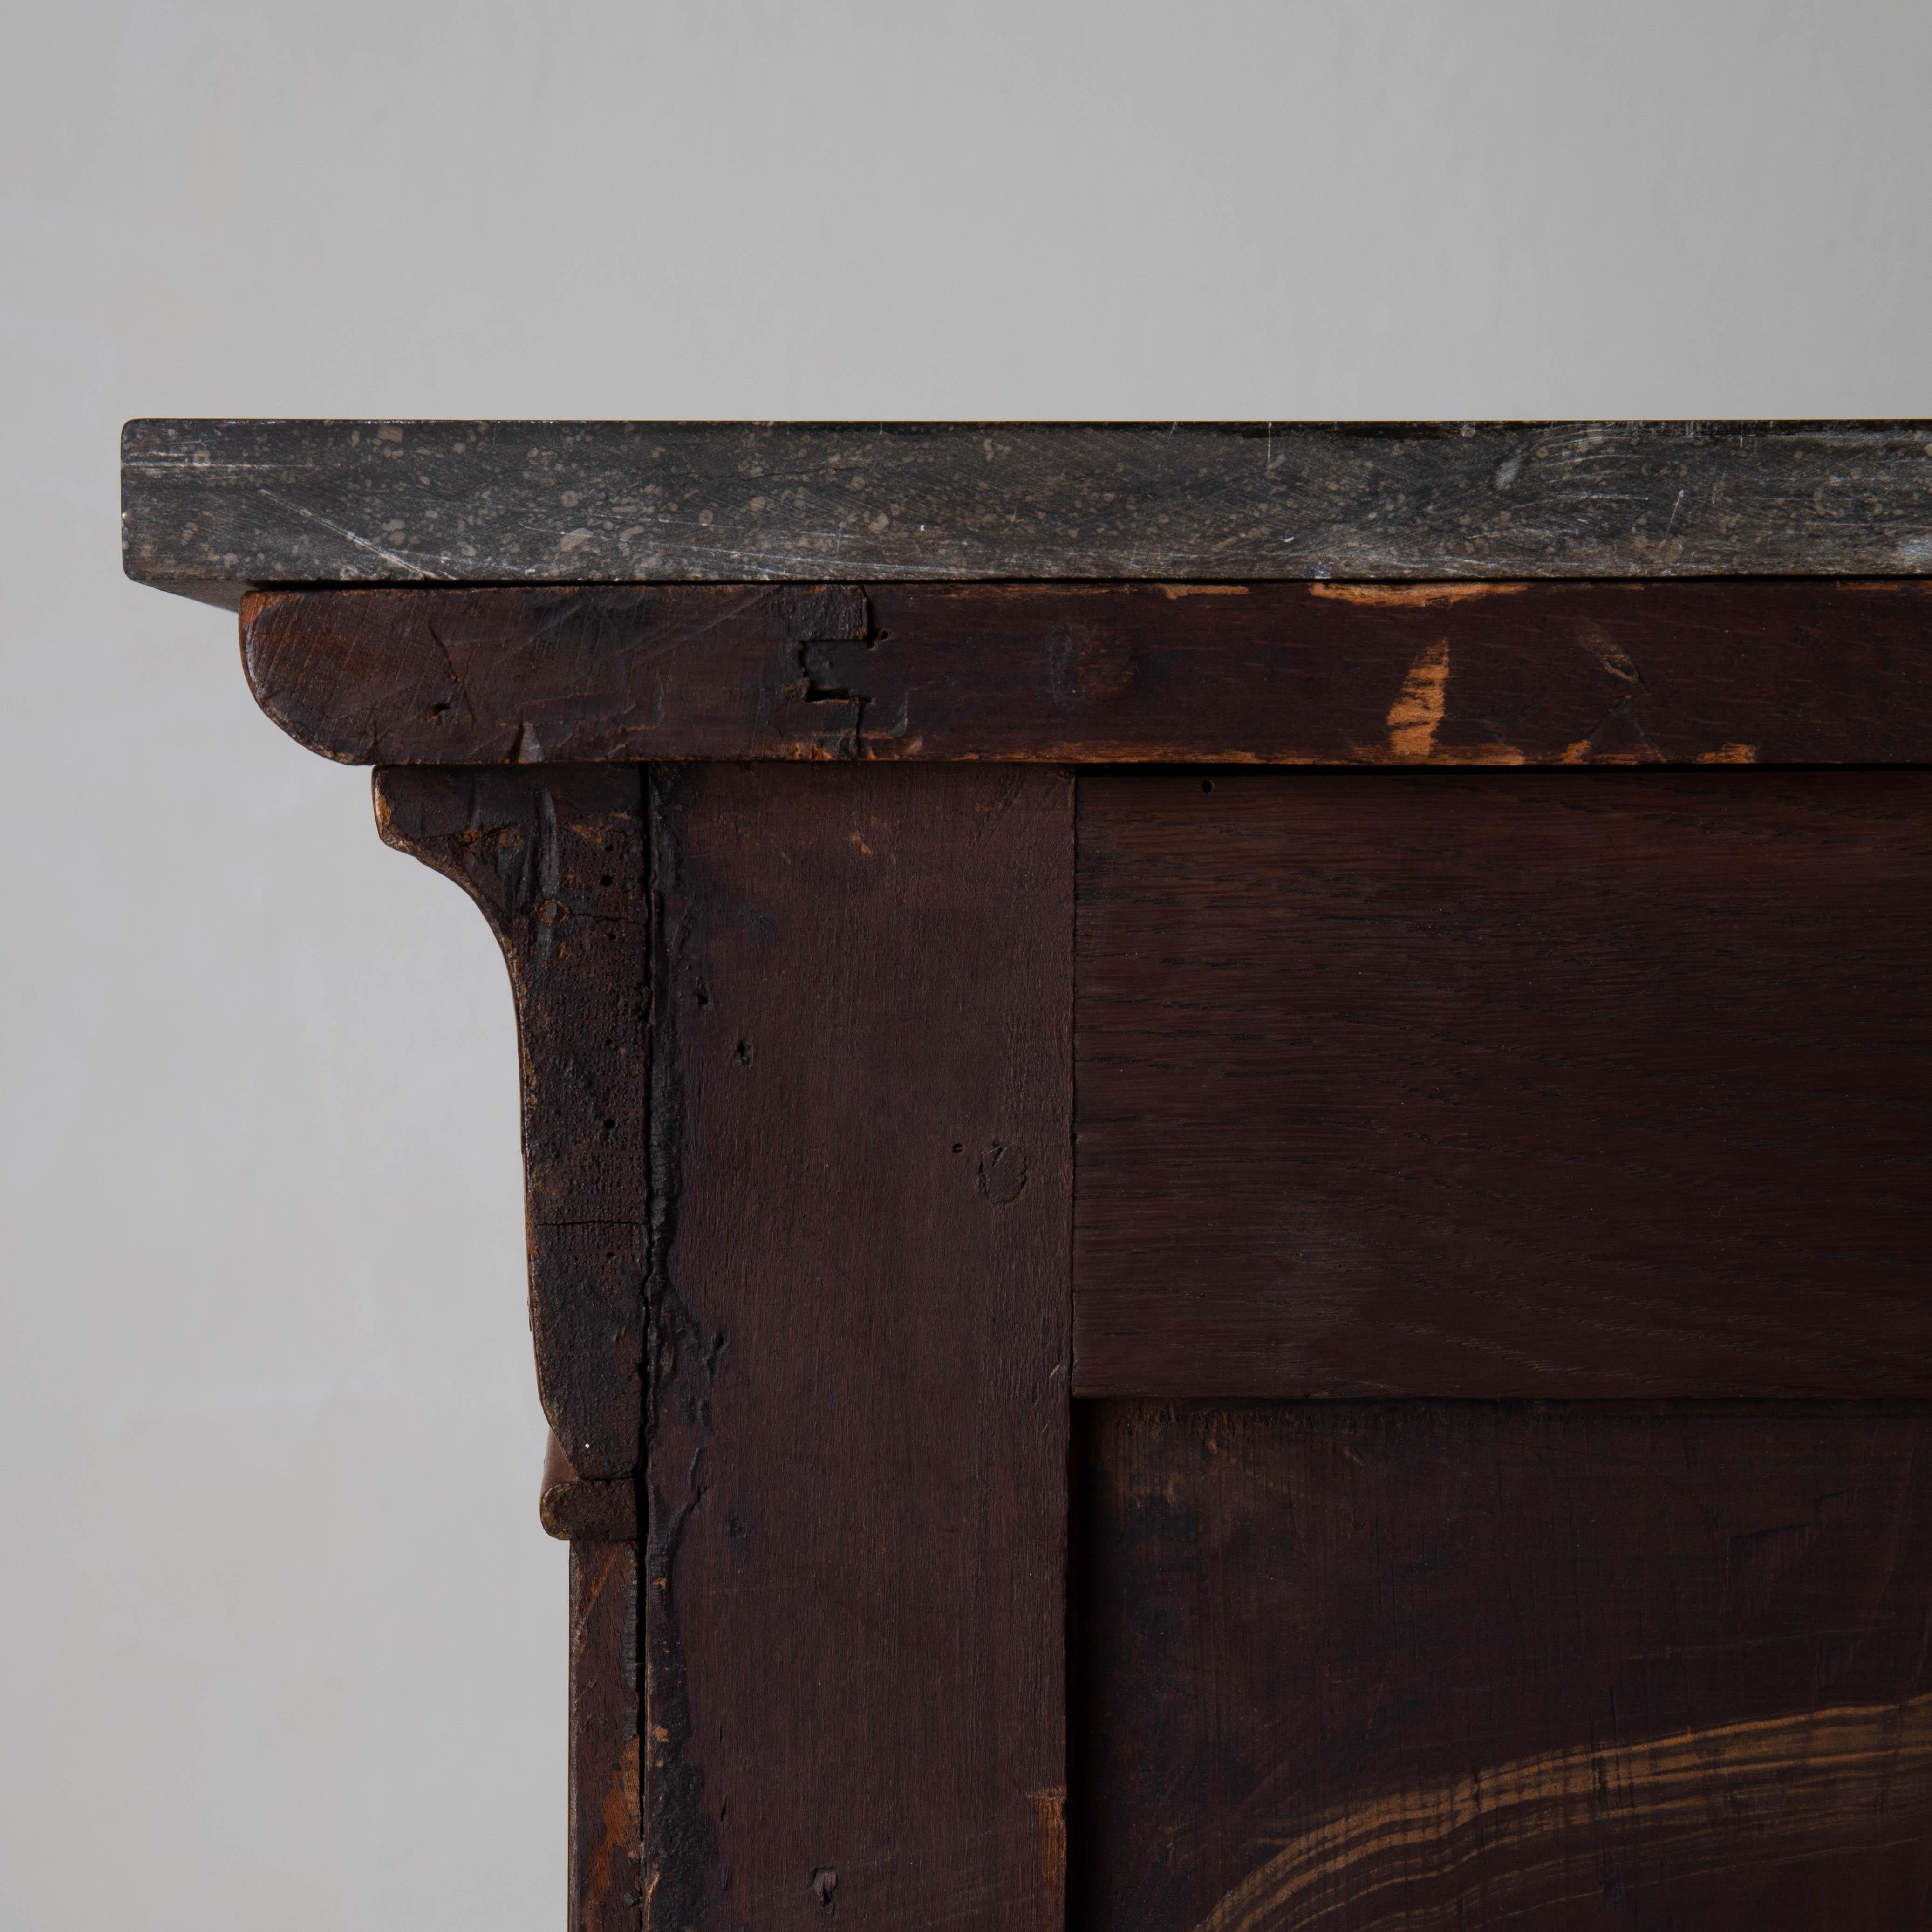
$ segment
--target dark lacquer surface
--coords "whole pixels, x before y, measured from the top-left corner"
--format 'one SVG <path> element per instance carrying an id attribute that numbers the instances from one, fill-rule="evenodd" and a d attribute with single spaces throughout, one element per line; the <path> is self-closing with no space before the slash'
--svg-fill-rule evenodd
<path id="1" fill-rule="evenodd" d="M 1896 772 L 1087 775 L 1080 780 L 1076 1392 L 1164 1395 L 1841 1395 L 1932 1393 L 1932 775 Z"/>
<path id="2" fill-rule="evenodd" d="M 568 1932 L 638 1932 L 650 1879 L 642 1858 L 640 1736 L 641 1704 L 638 1635 L 640 1623 L 639 1550 L 634 1536 L 622 1541 L 578 1540 L 571 1544 L 568 1877 Z"/>
<path id="3" fill-rule="evenodd" d="M 884 1932 L 938 1921 L 963 1932 L 1054 1932 L 1063 1886 L 1072 820 L 1071 781 L 1061 772 L 740 766 L 654 774 L 654 875 L 662 908 L 652 1078 L 656 1200 L 648 1457 L 646 1842 L 653 1932 L 730 1932 L 739 1927 Z"/>
<path id="4" fill-rule="evenodd" d="M 335 591 L 254 596 L 243 610 L 243 661 L 262 708 L 302 744 L 345 762 L 465 764 L 709 759 L 1516 765 L 1666 763 L 1883 763 L 1932 759 L 1932 586 L 1772 580 L 1642 584 L 656 586 L 620 590 Z"/>
<path id="5" fill-rule="evenodd" d="M 377 823 L 386 842 L 443 873 L 474 899 L 503 950 L 518 1014 L 532 1327 L 539 1396 L 553 1432 L 541 1489 L 544 1527 L 570 1539 L 568 1917 L 572 1932 L 636 1932 L 649 1881 L 642 1859 L 637 1480 L 644 1396 L 646 1241 L 649 1221 L 646 1042 L 650 928 L 645 802 L 641 775 L 634 766 L 553 766 L 541 769 L 385 770 L 376 774 Z"/>
<path id="6" fill-rule="evenodd" d="M 1909 1932 L 1932 1918 L 1932 1462 L 1924 1410 L 1882 1413 L 1730 1406 L 1674 1414 L 1573 1405 L 1146 1405 L 1077 1404 L 1078 1531 L 1072 1926 L 1080 1932 L 1570 1932 L 1587 1925 L 1718 1932 Z"/>

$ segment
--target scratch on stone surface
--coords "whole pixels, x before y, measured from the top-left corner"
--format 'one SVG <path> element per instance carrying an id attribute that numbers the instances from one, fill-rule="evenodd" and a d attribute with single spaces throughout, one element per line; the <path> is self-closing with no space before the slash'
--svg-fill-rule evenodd
<path id="1" fill-rule="evenodd" d="M 1311 596 L 1372 606 L 1414 608 L 1488 596 L 1519 594 L 1528 586 L 1522 582 L 1443 582 L 1412 585 L 1354 583 L 1314 582 L 1308 586 Z"/>
<path id="2" fill-rule="evenodd" d="M 1932 1826 L 1932 1694 L 1894 1702 L 1830 1707 L 1675 1732 L 1597 1748 L 1580 1743 L 1326 1810 L 1289 1839 L 1259 1839 L 1280 1846 L 1199 1921 L 1195 1932 L 1360 1932 L 1417 1923 L 1418 1906 L 1431 1923 L 1461 1923 L 1460 1904 L 1483 1898 L 1504 1873 L 1522 1911 L 1600 1897 L 1601 1876 L 1579 1846 L 1597 1844 L 1612 1816 L 1621 1844 L 1680 1879 L 1754 1867 L 1772 1841 L 1781 1861 L 1921 1841 Z"/>
<path id="3" fill-rule="evenodd" d="M 1390 753 L 1397 758 L 1426 760 L 1430 756 L 1446 708 L 1446 688 L 1450 669 L 1448 640 L 1445 639 L 1426 646 L 1416 658 L 1387 718 Z"/>
<path id="4" fill-rule="evenodd" d="M 439 581 L 456 581 L 454 574 L 420 565 L 304 506 L 258 485 L 258 494 L 277 506 L 316 523 L 356 548 L 380 558 L 415 577 Z"/>

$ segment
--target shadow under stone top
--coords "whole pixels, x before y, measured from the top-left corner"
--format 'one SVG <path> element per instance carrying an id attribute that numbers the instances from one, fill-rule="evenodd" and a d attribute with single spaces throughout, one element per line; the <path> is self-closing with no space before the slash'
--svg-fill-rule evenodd
<path id="1" fill-rule="evenodd" d="M 233 608 L 250 588 L 302 586 L 950 580 L 1208 580 L 1932 574 L 1932 424 L 1901 422 L 1330 424 L 826 424 L 154 420 L 133 421 L 123 430 L 124 565 L 135 580 Z"/>

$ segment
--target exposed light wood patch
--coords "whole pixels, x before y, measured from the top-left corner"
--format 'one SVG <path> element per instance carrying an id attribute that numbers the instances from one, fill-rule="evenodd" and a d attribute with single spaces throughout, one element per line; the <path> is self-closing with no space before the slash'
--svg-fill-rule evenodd
<path id="1" fill-rule="evenodd" d="M 1409 585 L 1351 582 L 1348 583 L 1316 583 L 1310 586 L 1310 594 L 1317 598 L 1335 599 L 1363 605 L 1390 608 L 1419 608 L 1481 598 L 1518 594 L 1526 587 L 1522 583 L 1449 582 Z"/>
<path id="2" fill-rule="evenodd" d="M 1430 757 L 1446 709 L 1446 690 L 1450 668 L 1448 640 L 1444 639 L 1426 646 L 1418 656 L 1388 717 L 1390 752 L 1397 758 L 1426 760 Z"/>
<path id="3" fill-rule="evenodd" d="M 1784 1860 L 1843 1849 L 1851 1836 L 1876 1846 L 1910 1843 L 1932 1832 L 1932 1694 L 1890 1703 L 1843 1706 L 1654 1737 L 1600 1750 L 1581 1744 L 1474 1770 L 1462 1778 L 1336 1807 L 1277 1849 L 1199 1922 L 1198 1932 L 1300 1932 L 1412 1924 L 1405 1900 L 1420 1884 L 1448 1924 L 1456 1924 L 1498 1862 L 1509 1866 L 1513 1912 L 1601 1898 L 1605 1886 L 1600 1852 L 1608 1838 L 1625 1854 L 1663 1862 L 1681 1876 L 1718 1873 L 1754 1858 L 1756 1834 Z"/>
<path id="4" fill-rule="evenodd" d="M 1058 1899 L 1064 1885 L 1068 1856 L 1065 1814 L 1066 1792 L 1064 1785 L 1039 1790 L 1030 1794 L 1034 1807 L 1038 1836 L 1040 1887 L 1043 1894 Z"/>

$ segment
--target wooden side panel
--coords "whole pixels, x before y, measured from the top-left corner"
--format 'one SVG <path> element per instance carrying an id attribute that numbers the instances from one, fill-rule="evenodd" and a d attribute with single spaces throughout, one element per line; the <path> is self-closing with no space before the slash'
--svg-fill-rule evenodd
<path id="1" fill-rule="evenodd" d="M 516 1001 L 520 1047 L 532 1325 L 540 1397 L 574 1480 L 632 1481 L 640 1454 L 648 1175 L 646 1042 L 649 932 L 641 777 L 635 767 L 562 766 L 441 770 L 387 769 L 376 773 L 376 803 L 382 837 L 461 884 L 482 909 L 502 946 Z"/>
<path id="2" fill-rule="evenodd" d="M 736 760 L 1510 766 L 1932 762 L 1932 585 L 1900 581 L 1561 584 L 943 585 L 302 592 L 252 596 L 243 610 L 244 663 L 262 709 L 299 741 L 336 759 L 407 764 Z"/>
<path id="3" fill-rule="evenodd" d="M 639 1721 L 638 1550 L 635 1541 L 575 1541 L 571 1546 L 569 1844 L 569 1932 L 640 1932 L 644 1907 Z"/>
<path id="4" fill-rule="evenodd" d="M 1932 1393 L 1932 776 L 1916 772 L 1632 773 L 1097 776 L 1081 785 L 1076 1392 L 1096 1395 L 1830 1396 Z"/>
<path id="5" fill-rule="evenodd" d="M 646 1853 L 656 1932 L 824 1928 L 835 1916 L 842 1932 L 1051 1932 L 1061 1915 L 1064 1572 L 1070 1216 L 1071 782 L 1054 771 L 716 766 L 654 777 L 653 839 L 662 932 L 654 1078 L 660 1225 L 651 1286 L 652 1372 L 648 1453 Z"/>
<path id="6" fill-rule="evenodd" d="M 1740 1932 L 1907 1932 L 1932 1920 L 1932 1426 L 1924 1413 L 1726 1408 L 1659 1415 L 1624 1407 L 1336 1403 L 1216 1408 L 1079 1404 L 1078 1672 L 1084 1718 L 1075 1759 L 1076 1924 L 1096 1932 L 1409 1932 L 1418 1927 L 1561 1932 L 1587 1925 Z"/>

